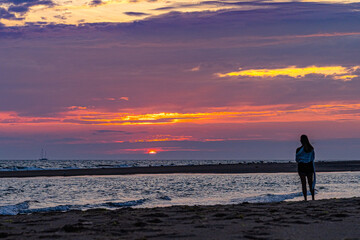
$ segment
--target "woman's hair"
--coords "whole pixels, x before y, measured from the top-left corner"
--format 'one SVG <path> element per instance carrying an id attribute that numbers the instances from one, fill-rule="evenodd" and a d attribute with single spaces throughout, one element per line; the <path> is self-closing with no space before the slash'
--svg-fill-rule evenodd
<path id="1" fill-rule="evenodd" d="M 300 140 L 305 152 L 310 152 L 314 149 L 312 145 L 311 145 L 307 136 L 305 135 L 301 135 L 301 136 Z"/>

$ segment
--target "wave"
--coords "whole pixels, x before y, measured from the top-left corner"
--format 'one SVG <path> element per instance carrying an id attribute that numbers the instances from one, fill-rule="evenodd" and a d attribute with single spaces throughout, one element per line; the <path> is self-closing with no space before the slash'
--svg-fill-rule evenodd
<path id="1" fill-rule="evenodd" d="M 0 215 L 12 215 L 25 214 L 43 212 L 64 212 L 72 210 L 85 210 L 98 208 L 113 209 L 137 206 L 142 204 L 149 199 L 140 199 L 138 200 L 134 200 L 123 202 L 108 202 L 97 204 L 74 205 L 61 205 L 52 207 L 38 208 L 30 208 L 32 201 L 27 201 L 23 202 L 13 205 L 0 206 Z"/>
<path id="2" fill-rule="evenodd" d="M 232 202 L 235 203 L 241 203 L 245 202 L 254 203 L 262 203 L 275 202 L 279 202 L 296 198 L 302 196 L 302 193 L 300 192 L 295 192 L 297 193 L 281 194 L 266 194 L 255 196 L 248 197 L 239 199 L 233 199 Z"/>
<path id="3" fill-rule="evenodd" d="M 0 171 L 26 171 L 41 170 L 45 170 L 44 168 L 36 167 L 32 166 L 28 167 L 14 166 L 13 167 L 3 168 L 0 169 Z M 48 170 L 47 168 L 46 170 Z"/>
<path id="4" fill-rule="evenodd" d="M 169 196 L 163 195 L 164 196 L 159 196 L 158 199 L 167 201 L 171 201 L 172 200 Z"/>
<path id="5" fill-rule="evenodd" d="M 18 166 L 12 166 L 14 167 L 1 168 L 0 171 L 27 171 L 44 170 L 58 170 L 75 169 L 81 169 L 78 167 L 71 167 L 67 166 L 56 168 L 45 168 L 33 166 L 28 167 Z"/>
<path id="6" fill-rule="evenodd" d="M 14 205 L 0 206 L 0 215 L 17 215 L 21 210 L 25 210 L 29 208 L 30 204 L 29 205 L 29 201 L 27 201 Z"/>
<path id="7" fill-rule="evenodd" d="M 27 167 L 19 166 L 14 166 L 2 168 L 0 168 L 0 171 L 6 172 L 13 171 L 25 171 L 44 170 L 59 170 L 78 169 L 85 169 L 89 168 L 89 169 L 108 168 L 127 168 L 134 167 L 136 166 L 123 164 L 121 165 L 100 165 L 85 167 L 80 167 L 66 166 L 54 168 L 46 167 L 41 167 L 31 166 Z"/>

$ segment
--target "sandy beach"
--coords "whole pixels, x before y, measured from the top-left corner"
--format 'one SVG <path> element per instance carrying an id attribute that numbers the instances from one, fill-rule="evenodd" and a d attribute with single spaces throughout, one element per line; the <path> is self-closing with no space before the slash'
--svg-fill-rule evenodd
<path id="1" fill-rule="evenodd" d="M 11 239 L 137 239 L 280 239 L 360 239 L 360 198 L 350 198 L 348 199 L 335 199 L 312 201 L 269 203 L 254 204 L 246 203 L 235 205 L 196 206 L 177 206 L 162 208 L 133 209 L 127 208 L 112 211 L 101 209 L 97 209 L 85 211 L 78 211 L 47 213 L 37 213 L 28 215 L 0 216 L 0 238 Z"/>
<path id="2" fill-rule="evenodd" d="M 230 164 L 208 165 L 171 166 L 159 166 L 139 167 L 117 168 L 78 169 L 54 170 L 43 170 L 21 171 L 6 171 L 0 172 L 0 178 L 20 177 L 59 176 L 74 176 L 97 175 L 120 175 L 143 174 L 160 174 L 183 173 L 272 173 L 297 172 L 297 165 L 295 162 L 281 163 L 269 162 L 271 163 L 252 163 Z M 360 171 L 360 161 L 335 161 L 331 162 L 316 162 L 316 172 L 331 172 L 354 171 Z"/>

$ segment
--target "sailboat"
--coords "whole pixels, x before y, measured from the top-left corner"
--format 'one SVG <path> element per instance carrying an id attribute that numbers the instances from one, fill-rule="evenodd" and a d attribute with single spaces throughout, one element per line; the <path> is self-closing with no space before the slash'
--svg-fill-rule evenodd
<path id="1" fill-rule="evenodd" d="M 40 160 L 48 160 L 48 158 L 46 156 L 46 151 L 43 150 L 45 149 L 41 149 L 41 155 L 39 159 Z"/>

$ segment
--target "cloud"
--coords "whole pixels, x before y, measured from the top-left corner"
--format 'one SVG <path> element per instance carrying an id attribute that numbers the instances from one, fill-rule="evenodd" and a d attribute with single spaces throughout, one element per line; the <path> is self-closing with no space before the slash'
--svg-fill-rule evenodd
<path id="1" fill-rule="evenodd" d="M 200 70 L 200 66 L 195 66 L 197 67 L 194 67 L 188 70 L 188 71 L 192 72 L 196 72 Z"/>
<path id="2" fill-rule="evenodd" d="M 15 15 L 4 8 L 1 8 L 0 6 L 0 19 L 16 20 L 20 20 L 20 18 L 17 18 Z"/>
<path id="3" fill-rule="evenodd" d="M 159 1 L 157 0 L 129 0 L 130 3 L 134 3 L 145 2 L 145 1 L 150 3 Z"/>
<path id="4" fill-rule="evenodd" d="M 209 33 L 218 34 L 217 37 L 256 36 L 276 36 L 280 37 L 283 35 L 306 35 L 337 32 L 349 32 L 357 30 L 356 25 L 346 19 L 352 18 L 355 22 L 360 18 L 358 14 L 353 11 L 358 6 L 354 4 L 329 4 L 307 3 L 296 2 L 288 3 L 252 2 L 238 2 L 234 3 L 220 3 L 233 6 L 249 5 L 255 8 L 243 10 L 237 8 L 211 12 L 200 9 L 195 12 L 169 12 L 146 19 L 146 21 L 141 21 L 141 25 L 138 23 L 99 23 L 97 24 L 91 23 L 85 26 L 83 24 L 77 29 L 86 28 L 108 30 L 119 28 L 125 28 L 135 25 L 142 29 L 149 27 L 159 27 L 161 31 L 166 27 L 176 26 L 175 30 L 182 34 L 183 38 L 187 36 L 183 31 L 185 27 L 192 32 L 190 36 L 197 32 L 202 34 L 205 39 L 209 37 Z M 257 26 L 262 31 L 254 31 L 251 24 L 258 22 L 262 22 L 263 26 Z M 329 16 L 332 16 L 338 24 L 327 24 Z M 308 28 L 302 28 L 301 25 L 307 25 L 307 21 L 314 23 Z M 297 21 L 300 25 L 295 30 L 293 21 Z M 140 13 L 140 18 L 142 13 L 149 14 L 145 11 L 139 12 L 129 12 L 131 13 Z M 232 30 L 241 28 L 242 31 L 234 31 Z M 71 26 L 62 25 L 64 29 Z M 216 4 L 211 2 L 206 2 L 206 4 Z M 263 19 L 269 19 L 272 21 L 263 21 Z M 42 1 L 35 1 L 38 4 Z M 173 6 L 167 9 L 172 10 Z M 88 18 L 84 18 L 86 23 Z M 342 28 L 338 28 L 341 24 Z M 280 27 L 276 28 L 277 24 Z"/>
<path id="5" fill-rule="evenodd" d="M 0 7 L 0 18 L 11 20 L 22 20 L 25 18 L 21 17 L 18 17 L 14 14 L 20 14 L 18 15 L 22 16 L 25 14 L 29 11 L 30 7 L 42 5 L 40 6 L 46 6 L 51 7 L 55 5 L 55 3 L 51 0 L 4 0 L 0 1 L 0 6 L 8 5 L 8 8 L 6 9 L 2 7 Z"/>
<path id="6" fill-rule="evenodd" d="M 95 135 L 100 134 L 118 134 L 131 135 L 135 133 L 131 132 L 118 130 L 95 130 L 93 134 Z"/>
<path id="7" fill-rule="evenodd" d="M 96 6 L 104 4 L 103 3 L 103 1 L 101 0 L 93 0 L 88 4 L 91 6 Z"/>
<path id="8" fill-rule="evenodd" d="M 97 98 L 93 98 L 94 101 L 105 101 L 103 100 L 110 101 L 129 101 L 129 97 L 125 97 L 125 96 L 123 97 L 113 97 Z"/>
<path id="9" fill-rule="evenodd" d="M 147 137 L 146 139 L 140 139 L 130 140 L 129 142 L 137 143 L 146 142 L 165 142 L 182 141 L 188 141 L 192 139 L 192 136 L 174 136 L 170 135 L 166 134 L 168 135 L 160 135 Z"/>
<path id="10" fill-rule="evenodd" d="M 279 76 L 288 76 L 294 78 L 302 78 L 310 74 L 317 74 L 325 76 L 331 76 L 337 80 L 349 81 L 359 76 L 354 74 L 360 67 L 360 66 L 349 67 L 337 66 L 324 66 L 320 67 L 316 66 L 310 66 L 301 68 L 294 66 L 290 66 L 285 68 L 271 69 L 251 69 L 232 72 L 222 74 L 222 73 L 215 74 L 220 77 L 240 77 L 238 76 L 247 77 L 260 77 L 262 78 L 269 77 L 273 78 Z"/>
<path id="11" fill-rule="evenodd" d="M 360 65 L 359 28 L 360 15 L 352 10 L 359 7 L 354 4 L 285 3 L 253 2 L 262 9 L 240 10 L 183 12 L 170 13 L 130 23 L 83 23 L 79 25 L 52 24 L 45 26 L 29 25 L 25 27 L 13 27 L 1 28 L 0 83 L 0 131 L 2 136 L 27 137 L 26 145 L 1 145 L 2 157 L 20 153 L 27 157 L 40 141 L 51 139 L 80 138 L 82 143 L 61 143 L 57 145 L 59 158 L 66 152 L 69 159 L 75 156 L 102 158 L 99 153 L 119 149 L 150 149 L 179 147 L 158 156 L 179 157 L 198 158 L 270 157 L 266 151 L 259 153 L 257 145 L 238 142 L 224 142 L 229 139 L 291 139 L 304 132 L 326 138 L 357 137 L 360 126 L 360 101 L 359 92 L 360 86 L 359 71 L 351 68 Z M 258 74 L 265 69 L 297 81 L 255 81 L 244 71 L 253 70 Z M 212 73 L 224 73 L 241 72 L 243 81 L 220 81 Z M 194 141 L 181 141 L 181 136 L 193 136 Z M 17 13 L 13 12 L 11 17 L 20 17 L 21 12 L 19 8 Z M 241 155 L 252 147 L 256 148 L 248 155 Z M 187 155 L 182 153 L 182 149 L 194 149 Z M 59 13 L 47 15 L 45 21 L 52 21 L 52 16 Z M 318 78 L 327 78 L 340 81 L 322 81 Z M 24 146 L 29 147 L 28 151 L 16 151 Z M 284 71 L 289 66 L 297 66 L 289 72 Z M 310 71 L 308 66 L 316 66 L 316 71 Z M 337 67 L 335 72 L 323 67 Z M 98 11 L 85 5 L 86 10 Z M 203 154 L 210 150 L 214 150 L 213 154 Z M 273 78 L 267 75 L 256 78 Z M 81 19 L 89 20 L 85 15 Z"/>
<path id="12" fill-rule="evenodd" d="M 54 18 L 56 18 L 60 20 L 65 20 L 68 18 L 66 16 L 62 15 L 55 15 Z"/>
<path id="13" fill-rule="evenodd" d="M 8 9 L 9 12 L 23 13 L 28 11 L 29 10 L 29 6 L 10 6 Z"/>
<path id="14" fill-rule="evenodd" d="M 355 103 L 328 102 L 325 104 L 314 104 L 310 105 L 292 104 L 287 104 L 266 106 L 257 106 L 229 107 L 223 109 L 228 111 L 222 111 L 202 112 L 192 112 L 186 113 L 168 112 L 158 113 L 136 114 L 110 112 L 90 111 L 85 109 L 81 110 L 71 110 L 58 115 L 51 118 L 47 117 L 22 117 L 15 113 L 1 114 L 0 126 L 12 125 L 33 124 L 40 126 L 50 124 L 57 126 L 71 125 L 114 126 L 164 126 L 190 124 L 242 124 L 266 122 L 287 122 L 292 123 L 300 122 L 339 121 L 360 121 L 360 104 Z M 95 134 L 118 133 L 127 135 L 132 134 L 121 130 L 103 129 L 94 131 Z"/>
<path id="15" fill-rule="evenodd" d="M 173 3 L 168 6 L 164 7 L 160 7 L 153 10 L 163 11 L 166 10 L 180 11 L 183 10 L 188 11 L 192 9 L 195 10 L 199 9 L 198 10 L 200 11 L 207 7 L 206 11 L 213 10 L 221 10 L 230 9 L 234 10 L 234 9 L 242 7 L 248 9 L 245 7 L 256 8 L 261 8 L 261 4 L 259 4 L 256 2 L 244 1 L 246 2 L 240 2 L 212 1 L 196 1 L 198 2 L 185 3 L 187 2 L 179 3 Z M 263 4 L 264 6 L 267 4 Z"/>
<path id="16" fill-rule="evenodd" d="M 176 8 L 174 7 L 169 7 L 171 6 L 167 7 L 162 7 L 154 9 L 155 10 L 160 10 L 158 11 L 167 10 L 172 10 Z"/>
<path id="17" fill-rule="evenodd" d="M 22 5 L 28 5 L 32 6 L 39 5 L 53 5 L 54 3 L 53 1 L 49 0 L 2 0 L 0 3 L 1 4 L 5 4 Z"/>
<path id="18" fill-rule="evenodd" d="M 187 0 L 181 3 L 174 3 L 174 1 L 159 1 L 155 4 L 144 4 L 139 12 L 132 6 L 134 2 L 145 2 L 143 1 L 123 1 L 124 8 L 119 7 L 117 1 L 112 1 L 92 0 L 87 5 L 94 6 L 106 4 L 103 11 L 97 11 L 95 12 L 87 7 L 84 8 L 72 7 L 65 10 L 73 13 L 72 17 L 68 18 L 64 23 L 77 25 L 79 18 L 79 14 L 87 22 L 93 23 L 112 22 L 122 22 L 137 21 L 143 19 L 144 14 L 152 15 L 156 15 L 156 17 L 163 18 L 163 13 L 168 14 L 175 11 L 184 15 L 186 21 L 192 18 L 191 12 L 202 20 L 206 20 L 206 18 L 217 16 L 223 18 L 227 15 L 232 18 L 241 18 L 245 27 L 246 22 L 269 17 L 270 23 L 276 18 L 280 20 L 287 18 L 296 20 L 308 17 L 313 18 L 316 12 L 322 12 L 315 18 L 325 20 L 324 17 L 331 13 L 342 13 L 344 17 L 352 14 L 346 11 L 358 9 L 356 4 L 350 4 L 346 6 L 343 4 L 332 4 L 331 8 L 329 4 L 296 2 L 286 3 L 279 2 L 247 1 L 243 2 L 237 1 L 197 1 L 194 4 L 193 1 Z M 18 13 L 25 12 L 27 7 L 34 5 L 41 5 L 55 6 L 54 2 L 46 0 L 21 1 L 7 1 L 12 5 L 22 7 L 17 9 Z M 31 11 L 32 16 L 28 15 L 26 21 L 32 20 L 39 21 L 39 14 L 46 13 L 46 10 Z M 51 10 L 60 11 L 70 5 L 62 1 L 55 1 L 59 8 Z M 133 17 L 129 18 L 122 15 L 124 10 L 126 15 L 128 13 Z M 154 5 L 158 7 L 159 13 L 150 7 Z M 238 25 L 242 22 L 233 21 L 230 25 Z M 55 20 L 54 23 L 63 23 L 63 21 Z M 155 1 L 145 1 L 149 3 Z M 287 24 L 283 21 L 282 25 Z M 209 24 L 213 24 L 210 20 Z M 285 14 L 288 12 L 292 14 Z M 50 16 L 49 19 L 53 20 Z M 258 16 L 258 18 L 253 17 Z"/>
<path id="19" fill-rule="evenodd" d="M 15 111 L 22 115 L 53 115 L 63 111 L 66 106 L 86 106 L 106 112 L 120 112 L 130 108 L 129 113 L 146 112 L 208 112 L 208 108 L 249 104 L 258 105 L 264 104 L 321 102 L 338 100 L 357 101 L 359 94 L 354 90 L 360 87 L 356 78 L 346 83 L 342 81 L 314 81 L 301 77 L 286 85 L 280 82 L 222 81 L 214 77 L 213 73 L 228 74 L 240 66 L 244 69 L 280 69 L 289 65 L 304 66 L 351 66 L 360 64 L 359 36 L 356 32 L 359 15 L 351 11 L 355 5 L 342 5 L 303 3 L 290 3 L 286 4 L 270 4 L 274 9 L 222 12 L 172 13 L 132 23 L 86 23 L 79 25 L 52 24 L 47 26 L 32 26 L 1 29 L 2 51 L 0 66 L 1 77 L 0 102 L 7 102 L 0 107 L 4 111 Z M 336 75 L 329 75 L 328 79 L 336 77 L 345 80 L 359 74 L 355 72 L 350 74 Z M 131 96 L 131 101 L 122 100 L 110 101 L 104 100 L 110 97 L 118 99 L 122 96 Z M 201 70 L 193 74 L 185 70 L 195 69 L 201 63 Z M 311 90 L 304 94 L 299 92 L 305 87 Z M 334 20 L 329 25 L 329 17 Z"/>
<path id="20" fill-rule="evenodd" d="M 48 140 L 48 143 L 71 143 L 80 142 L 84 140 L 85 139 L 80 138 L 68 137 L 67 138 L 51 139 Z"/>
<path id="21" fill-rule="evenodd" d="M 88 107 L 80 106 L 69 106 L 71 107 L 67 107 L 67 109 L 72 110 L 86 110 L 87 108 Z"/>
<path id="22" fill-rule="evenodd" d="M 123 13 L 129 16 L 145 16 L 150 15 L 150 14 L 142 12 L 125 12 Z"/>

